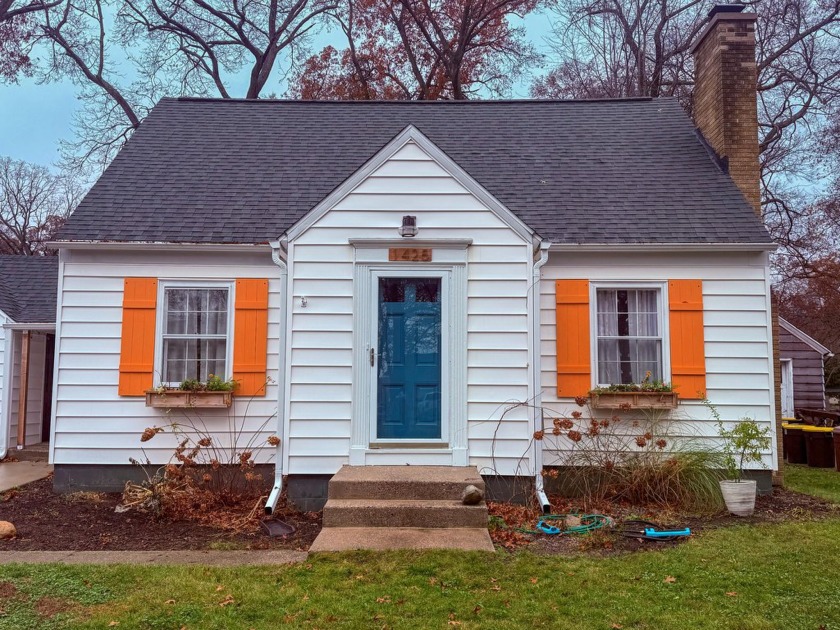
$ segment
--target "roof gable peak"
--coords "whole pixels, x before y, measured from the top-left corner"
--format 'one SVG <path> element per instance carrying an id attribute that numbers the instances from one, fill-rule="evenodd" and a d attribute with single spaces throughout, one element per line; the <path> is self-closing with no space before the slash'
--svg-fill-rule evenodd
<path id="1" fill-rule="evenodd" d="M 465 170 L 429 139 L 413 124 L 409 124 L 354 173 L 335 189 L 287 231 L 288 240 L 294 240 L 305 232 L 371 175 L 408 144 L 414 144 L 523 239 L 529 243 L 535 235 L 534 231 L 479 183 Z"/>

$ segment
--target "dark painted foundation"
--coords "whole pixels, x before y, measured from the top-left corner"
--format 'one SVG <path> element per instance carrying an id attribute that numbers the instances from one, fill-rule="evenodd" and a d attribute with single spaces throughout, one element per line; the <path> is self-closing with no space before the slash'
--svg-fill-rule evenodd
<path id="1" fill-rule="evenodd" d="M 563 467 L 557 467 L 558 473 L 558 477 L 545 477 L 545 487 L 547 492 L 551 494 L 559 494 L 569 496 L 574 496 L 576 490 L 568 484 L 563 482 L 567 479 L 563 474 Z M 771 494 L 773 485 L 773 473 L 769 470 L 744 471 L 744 479 L 757 480 L 757 491 L 759 495 L 766 495 Z"/>
<path id="2" fill-rule="evenodd" d="M 306 511 L 321 511 L 327 501 L 329 481 L 332 475 L 291 475 L 285 480 L 288 499 L 298 509 Z M 533 480 L 525 477 L 503 476 L 483 476 L 486 485 L 487 495 L 487 500 L 525 504 L 533 492 Z"/>
<path id="3" fill-rule="evenodd" d="M 132 465 L 71 465 L 63 464 L 54 466 L 53 488 L 56 493 L 70 493 L 80 491 L 105 492 L 122 492 L 127 481 L 139 483 L 146 480 L 146 475 L 140 467 Z"/>
<path id="4" fill-rule="evenodd" d="M 69 493 L 79 491 L 112 492 L 122 492 L 127 481 L 140 482 L 147 480 L 142 468 L 132 465 L 56 465 L 53 480 L 54 492 Z M 331 475 L 292 475 L 286 478 L 286 490 L 290 502 L 299 509 L 305 511 L 320 511 L 326 502 L 328 494 L 328 486 Z M 533 494 L 533 479 L 526 477 L 502 476 L 483 476 L 486 486 L 488 500 L 525 504 Z M 746 472 L 744 477 L 756 480 L 759 494 L 769 494 L 772 490 L 772 472 L 768 470 Z M 551 493 L 564 493 L 562 474 L 556 479 L 546 478 L 546 490 Z M 256 468 L 268 485 L 273 481 L 274 467 L 270 465 L 261 465 Z"/>
<path id="5" fill-rule="evenodd" d="M 134 465 L 76 465 L 60 464 L 54 466 L 53 488 L 55 492 L 64 494 L 80 491 L 105 492 L 122 492 L 127 481 L 139 483 L 147 480 L 147 475 L 141 467 Z M 263 482 L 269 489 L 273 483 L 274 466 L 270 464 L 255 465 L 255 472 L 261 474 Z M 154 464 L 148 468 L 148 474 L 153 476 L 160 467 Z"/>

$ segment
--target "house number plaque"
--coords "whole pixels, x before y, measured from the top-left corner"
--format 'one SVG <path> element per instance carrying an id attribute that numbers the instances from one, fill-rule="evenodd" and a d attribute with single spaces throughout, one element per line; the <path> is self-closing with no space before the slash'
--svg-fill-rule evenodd
<path id="1" fill-rule="evenodd" d="M 416 262 L 432 262 L 432 248 L 389 248 L 389 261 Z"/>

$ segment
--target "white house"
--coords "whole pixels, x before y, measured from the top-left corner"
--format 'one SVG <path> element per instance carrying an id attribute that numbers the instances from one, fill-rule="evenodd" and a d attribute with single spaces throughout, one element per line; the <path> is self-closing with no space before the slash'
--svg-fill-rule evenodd
<path id="1" fill-rule="evenodd" d="M 714 433 L 708 410 L 699 401 L 705 395 L 728 421 L 750 416 L 776 430 L 768 260 L 772 244 L 757 214 L 758 180 L 753 14 L 714 12 L 696 48 L 698 131 L 674 98 L 577 101 L 388 102 L 313 102 L 164 99 L 157 105 L 80 205 L 60 235 L 54 407 L 50 448 L 57 489 L 117 488 L 133 473 L 129 457 L 166 463 L 175 444 L 167 433 L 141 444 L 144 428 L 172 423 L 173 414 L 146 405 L 146 390 L 214 373 L 241 382 L 230 410 L 193 410 L 221 442 L 237 431 L 281 438 L 279 447 L 261 452 L 262 461 L 275 464 L 277 490 L 287 476 L 289 495 L 307 506 L 323 504 L 327 480 L 343 465 L 474 465 L 486 475 L 535 478 L 538 491 L 545 457 L 533 434 L 543 428 L 542 407 L 561 412 L 594 386 L 641 380 L 646 373 L 674 384 L 680 395 L 679 415 Z M 767 474 L 778 465 L 776 451 L 766 453 Z"/>

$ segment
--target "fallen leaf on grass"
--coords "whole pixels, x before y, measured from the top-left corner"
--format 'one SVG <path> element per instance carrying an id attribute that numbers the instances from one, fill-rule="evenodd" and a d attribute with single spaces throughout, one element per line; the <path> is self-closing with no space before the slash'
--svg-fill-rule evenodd
<path id="1" fill-rule="evenodd" d="M 668 575 L 663 581 L 663 582 L 668 583 L 674 583 L 677 581 L 675 577 Z"/>
<path id="2" fill-rule="evenodd" d="M 388 603 L 392 602 L 390 596 L 386 596 L 382 597 L 378 597 L 376 600 L 377 603 Z"/>
<path id="3" fill-rule="evenodd" d="M 219 606 L 224 607 L 229 605 L 235 603 L 235 599 L 229 594 L 220 602 L 219 601 Z"/>
<path id="4" fill-rule="evenodd" d="M 533 577 L 529 579 L 532 584 L 537 584 L 538 582 L 538 578 L 534 577 Z"/>
<path id="5" fill-rule="evenodd" d="M 613 623 L 611 626 L 611 628 L 615 630 L 619 630 L 623 628 L 623 625 L 617 623 Z"/>
<path id="6" fill-rule="evenodd" d="M 222 585 L 218 585 L 216 588 L 216 592 L 220 592 L 220 591 L 224 590 L 224 586 Z"/>
<path id="7" fill-rule="evenodd" d="M 732 591 L 730 592 L 726 592 L 725 594 L 730 597 L 735 597 L 739 594 L 736 592 Z"/>
<path id="8" fill-rule="evenodd" d="M 165 604 L 169 605 L 173 605 L 177 602 L 173 599 L 170 599 L 165 601 Z"/>
<path id="9" fill-rule="evenodd" d="M 476 615 L 477 615 L 481 612 L 482 608 L 482 606 L 480 605 L 476 605 L 472 612 Z"/>
<path id="10" fill-rule="evenodd" d="M 119 625 L 119 622 L 117 621 L 112 621 L 107 625 L 110 627 L 115 627 Z"/>

